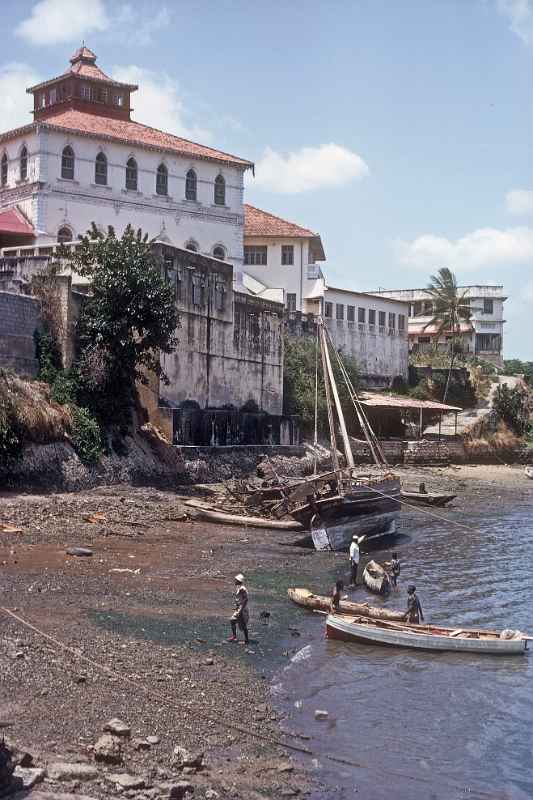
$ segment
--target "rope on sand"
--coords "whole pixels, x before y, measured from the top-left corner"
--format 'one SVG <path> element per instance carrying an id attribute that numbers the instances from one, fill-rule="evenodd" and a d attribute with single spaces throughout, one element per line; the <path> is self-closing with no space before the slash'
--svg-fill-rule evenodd
<path id="1" fill-rule="evenodd" d="M 153 688 L 149 688 L 140 682 L 121 674 L 115 670 L 88 657 L 51 635 L 43 631 L 10 609 L 0 606 L 0 610 L 20 624 L 53 644 L 58 648 L 89 664 L 98 670 L 113 678 L 118 679 L 134 688 L 143 692 L 149 697 L 163 702 L 179 711 L 178 707 L 167 696 Z M 375 770 L 374 766 L 343 757 L 330 754 L 320 754 L 307 747 L 286 742 L 246 728 L 220 718 L 214 719 L 201 712 L 194 711 L 198 718 L 270 745 L 303 755 L 358 769 Z M 447 786 L 453 790 L 468 793 L 473 799 L 477 797 L 481 800 L 490 800 L 495 796 L 486 792 L 457 784 L 445 784 L 439 780 L 439 787 Z M 384 770 L 380 767 L 380 772 L 394 777 L 406 779 L 416 782 L 434 785 L 434 779 L 430 777 L 416 776 L 393 770 Z M 298 734 L 284 733 L 285 736 L 296 737 Z"/>

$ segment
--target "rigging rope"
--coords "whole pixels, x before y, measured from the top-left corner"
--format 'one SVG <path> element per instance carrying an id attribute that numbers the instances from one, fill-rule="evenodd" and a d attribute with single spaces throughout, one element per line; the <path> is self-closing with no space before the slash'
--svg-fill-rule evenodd
<path id="1" fill-rule="evenodd" d="M 166 695 L 110 668 L 81 653 L 55 637 L 41 630 L 18 614 L 0 605 L 0 610 L 19 623 L 53 644 L 111 677 L 116 678 L 153 698 L 173 706 L 177 710 L 181 710 Z M 292 744 L 243 727 L 219 717 L 215 720 L 205 713 L 195 710 L 196 717 L 236 732 L 243 735 L 286 750 L 358 769 L 363 769 L 375 771 L 375 766 L 350 759 L 330 754 L 321 754 L 308 747 Z M 434 784 L 434 779 L 429 777 L 410 775 L 396 770 L 386 770 L 380 769 L 380 773 L 410 780 L 414 782 Z M 493 796 L 482 790 L 476 790 L 456 784 L 446 784 L 439 780 L 439 787 L 447 786 L 451 789 L 467 792 L 472 798 L 474 790 L 479 800 L 491 800 Z M 296 737 L 298 734 L 284 733 L 284 735 Z"/>

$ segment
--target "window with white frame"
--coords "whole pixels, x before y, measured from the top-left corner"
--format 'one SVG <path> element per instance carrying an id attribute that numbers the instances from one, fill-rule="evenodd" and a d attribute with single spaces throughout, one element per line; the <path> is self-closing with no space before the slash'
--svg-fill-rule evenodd
<path id="1" fill-rule="evenodd" d="M 225 205 L 226 199 L 226 183 L 224 177 L 220 174 L 215 178 L 214 189 L 214 203 L 217 205 Z"/>
<path id="2" fill-rule="evenodd" d="M 349 323 L 355 321 L 355 307 L 351 305 L 347 305 L 347 320 Z"/>
<path id="3" fill-rule="evenodd" d="M 103 152 L 99 152 L 96 157 L 95 162 L 95 184 L 100 185 L 107 185 L 107 158 Z"/>
<path id="4" fill-rule="evenodd" d="M 296 293 L 287 293 L 286 296 L 286 305 L 288 312 L 292 312 L 296 311 Z"/>
<path id="5" fill-rule="evenodd" d="M 374 326 L 375 326 L 376 322 L 376 310 L 374 309 L 369 309 L 368 314 L 368 321 L 369 325 Z"/>
<path id="6" fill-rule="evenodd" d="M 389 328 L 391 329 L 395 329 L 396 325 L 396 314 L 390 311 L 388 320 L 389 322 Z"/>
<path id="7" fill-rule="evenodd" d="M 358 310 L 358 323 L 365 323 L 366 319 L 366 312 L 365 308 L 359 307 Z"/>
<path id="8" fill-rule="evenodd" d="M 213 256 L 218 259 L 223 260 L 225 259 L 225 250 L 223 246 L 219 245 L 218 245 L 214 247 L 213 252 Z"/>
<path id="9" fill-rule="evenodd" d="M 340 321 L 344 320 L 344 304 L 339 304 L 338 302 L 336 305 L 336 318 L 339 322 Z"/>
<path id="10" fill-rule="evenodd" d="M 129 191 L 137 191 L 138 187 L 138 167 L 135 158 L 131 157 L 127 160 L 126 169 L 126 175 L 125 188 Z"/>
<path id="11" fill-rule="evenodd" d="M 168 172 L 167 167 L 162 162 L 158 167 L 156 177 L 156 193 L 159 195 L 168 195 Z"/>
<path id="12" fill-rule="evenodd" d="M 74 152 L 72 148 L 68 145 L 62 150 L 61 169 L 61 178 L 67 180 L 74 180 Z"/>
<path id="13" fill-rule="evenodd" d="M 186 200 L 193 201 L 197 202 L 197 178 L 195 170 L 191 168 L 188 171 L 186 175 L 186 181 L 185 194 Z"/>
<path id="14" fill-rule="evenodd" d="M 332 318 L 333 314 L 333 303 L 328 301 L 327 300 L 324 304 L 324 314 L 325 318 Z"/>

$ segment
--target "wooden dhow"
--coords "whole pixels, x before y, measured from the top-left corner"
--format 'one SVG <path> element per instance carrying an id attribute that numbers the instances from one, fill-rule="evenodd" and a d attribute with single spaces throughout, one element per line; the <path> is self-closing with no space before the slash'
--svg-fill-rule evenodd
<path id="1" fill-rule="evenodd" d="M 405 619 L 405 613 L 384 608 L 375 607 L 365 603 L 357 603 L 345 600 L 341 600 L 339 609 L 340 613 L 363 616 L 373 619 L 380 619 L 394 621 L 401 621 Z M 288 596 L 295 603 L 299 605 L 316 611 L 329 612 L 331 608 L 331 599 L 325 596 L 315 594 L 305 588 L 298 588 L 294 587 L 288 589 Z"/>

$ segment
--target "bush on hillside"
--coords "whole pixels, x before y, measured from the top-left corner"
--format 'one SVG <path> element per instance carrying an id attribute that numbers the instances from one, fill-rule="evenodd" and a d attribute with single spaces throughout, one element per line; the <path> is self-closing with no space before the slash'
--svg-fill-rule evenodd
<path id="1" fill-rule="evenodd" d="M 98 423 L 88 410 L 84 408 L 72 407 L 71 410 L 73 420 L 72 424 L 71 441 L 80 459 L 86 464 L 95 464 L 99 459 L 102 452 L 102 437 L 100 428 Z"/>
<path id="2" fill-rule="evenodd" d="M 525 435 L 530 425 L 530 398 L 528 392 L 519 387 L 511 388 L 506 384 L 502 384 L 497 387 L 493 402 L 494 409 L 500 420 L 506 424 L 516 435 L 521 436 Z"/>

